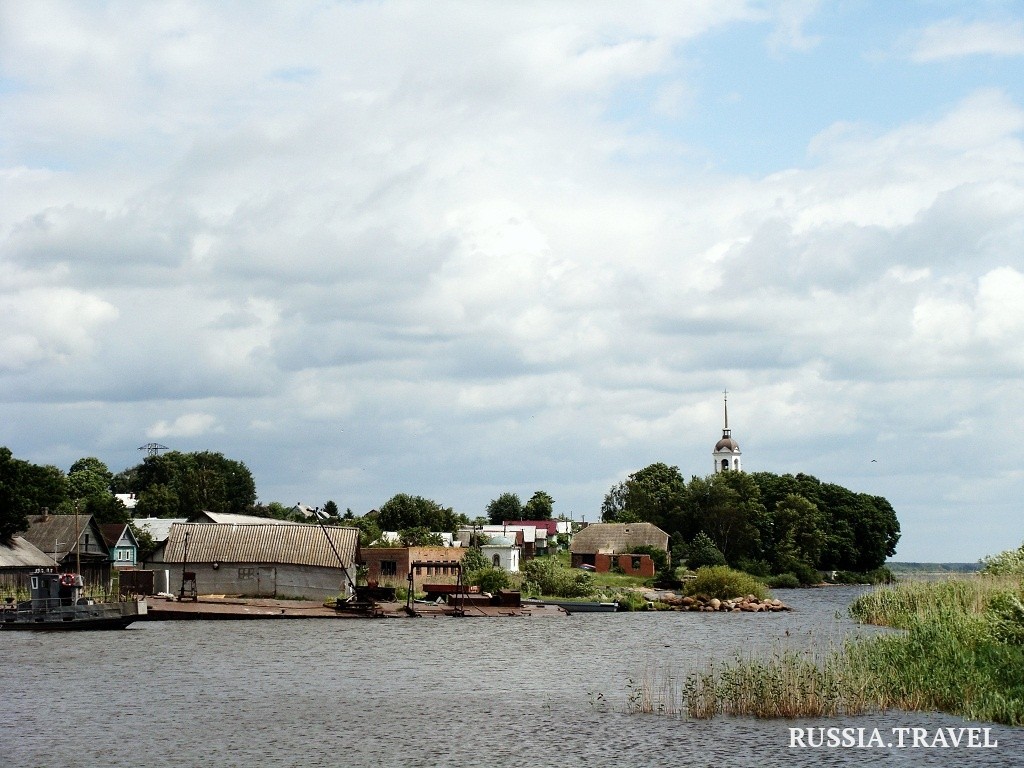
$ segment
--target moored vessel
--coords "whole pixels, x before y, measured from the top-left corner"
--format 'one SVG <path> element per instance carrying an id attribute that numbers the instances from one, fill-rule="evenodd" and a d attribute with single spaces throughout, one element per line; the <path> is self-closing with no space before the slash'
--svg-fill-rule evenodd
<path id="1" fill-rule="evenodd" d="M 30 599 L 19 603 L 9 597 L 0 608 L 0 630 L 76 630 L 121 629 L 145 616 L 147 611 L 146 600 L 135 600 L 120 602 L 98 602 L 82 595 L 83 587 L 82 577 L 76 574 L 39 571 L 30 575 Z"/>

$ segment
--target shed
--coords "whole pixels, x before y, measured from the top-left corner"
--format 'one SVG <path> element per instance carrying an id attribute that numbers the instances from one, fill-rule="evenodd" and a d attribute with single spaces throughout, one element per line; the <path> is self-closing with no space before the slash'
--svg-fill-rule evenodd
<path id="1" fill-rule="evenodd" d="M 348 585 L 342 563 L 351 578 L 355 578 L 354 566 L 358 557 L 358 529 L 338 526 L 324 526 L 295 523 L 263 522 L 255 524 L 178 523 L 171 526 L 167 539 L 146 564 L 155 570 L 171 570 L 171 593 L 185 571 L 196 574 L 197 589 L 200 593 L 311 599 L 331 598 L 347 591 Z"/>
<path id="2" fill-rule="evenodd" d="M 55 560 L 22 537 L 14 536 L 8 544 L 0 543 L 0 592 L 13 593 L 16 589 L 28 589 L 28 576 L 39 569 L 54 569 L 56 565 Z"/>

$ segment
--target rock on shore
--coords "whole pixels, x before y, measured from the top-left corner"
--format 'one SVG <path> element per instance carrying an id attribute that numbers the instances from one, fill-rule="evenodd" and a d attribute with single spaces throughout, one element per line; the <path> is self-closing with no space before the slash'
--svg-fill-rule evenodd
<path id="1" fill-rule="evenodd" d="M 676 594 L 658 595 L 656 600 L 675 610 L 688 611 L 719 612 L 776 612 L 793 610 L 779 599 L 760 599 L 753 595 L 740 596 L 725 600 L 721 600 L 717 598 L 707 598 L 700 596 L 681 596 Z"/>

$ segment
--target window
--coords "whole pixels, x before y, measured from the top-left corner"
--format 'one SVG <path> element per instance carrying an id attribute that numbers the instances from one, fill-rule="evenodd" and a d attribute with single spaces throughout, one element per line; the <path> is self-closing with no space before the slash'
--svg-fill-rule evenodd
<path id="1" fill-rule="evenodd" d="M 238 580 L 246 580 L 254 578 L 256 575 L 256 568 L 252 567 L 240 567 L 238 570 Z"/>
<path id="2" fill-rule="evenodd" d="M 500 568 L 501 564 L 500 555 L 496 553 L 493 556 L 492 560 L 494 568 Z"/>
<path id="3" fill-rule="evenodd" d="M 397 575 L 397 561 L 393 560 L 384 560 L 380 562 L 380 576 L 393 576 Z"/>

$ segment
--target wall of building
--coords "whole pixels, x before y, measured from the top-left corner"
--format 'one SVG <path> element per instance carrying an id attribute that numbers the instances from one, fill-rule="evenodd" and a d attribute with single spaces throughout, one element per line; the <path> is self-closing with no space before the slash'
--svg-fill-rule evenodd
<path id="1" fill-rule="evenodd" d="M 609 572 L 617 565 L 625 575 L 647 578 L 655 576 L 655 567 L 652 558 L 645 554 L 641 555 L 623 554 L 614 555 L 604 554 L 595 554 L 594 559 L 595 572 Z"/>
<path id="2" fill-rule="evenodd" d="M 368 583 L 375 582 L 380 586 L 399 587 L 407 587 L 411 562 L 433 562 L 437 565 L 421 566 L 413 572 L 414 591 L 422 591 L 422 585 L 427 583 L 438 584 L 455 584 L 458 580 L 457 570 L 449 565 L 460 562 L 466 551 L 463 547 L 369 547 L 360 549 L 361 563 L 366 566 L 366 579 Z"/>
<path id="3" fill-rule="evenodd" d="M 344 573 L 340 567 L 327 567 L 282 564 L 218 563 L 216 567 L 209 563 L 190 563 L 183 569 L 196 574 L 196 589 L 199 594 L 217 594 L 267 597 L 313 599 L 325 599 L 348 593 Z M 146 567 L 157 571 L 157 589 L 163 586 L 163 571 L 169 571 L 169 592 L 176 595 L 182 587 L 182 564 L 165 563 L 149 563 Z M 354 570 L 350 569 L 350 576 L 355 577 Z"/>

